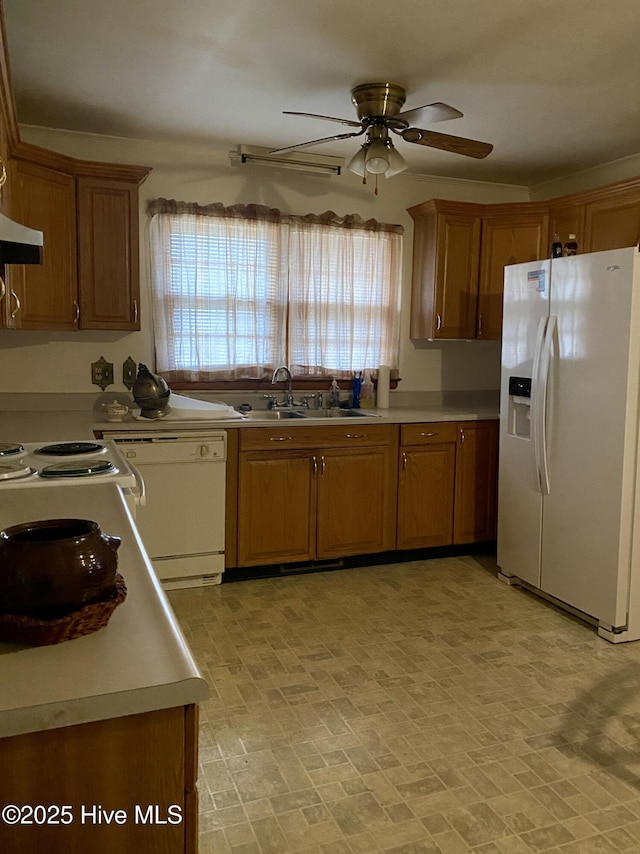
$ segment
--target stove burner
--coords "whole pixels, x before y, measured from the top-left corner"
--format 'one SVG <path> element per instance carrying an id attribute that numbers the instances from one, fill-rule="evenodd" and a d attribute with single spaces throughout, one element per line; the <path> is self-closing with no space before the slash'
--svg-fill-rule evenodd
<path id="1" fill-rule="evenodd" d="M 21 444 L 17 443 L 0 443 L 0 457 L 4 457 L 17 454 L 24 452 L 24 448 Z"/>
<path id="2" fill-rule="evenodd" d="M 46 466 L 40 471 L 40 476 L 46 478 L 69 477 L 83 477 L 103 474 L 117 471 L 115 467 L 109 460 L 90 461 L 84 462 L 77 460 L 62 462 Z"/>
<path id="3" fill-rule="evenodd" d="M 49 445 L 38 448 L 34 453 L 51 456 L 74 456 L 99 452 L 105 450 L 103 445 L 91 442 L 64 442 Z"/>
<path id="4" fill-rule="evenodd" d="M 10 462 L 0 461 L 0 482 L 26 477 L 33 475 L 36 470 L 19 462 Z"/>

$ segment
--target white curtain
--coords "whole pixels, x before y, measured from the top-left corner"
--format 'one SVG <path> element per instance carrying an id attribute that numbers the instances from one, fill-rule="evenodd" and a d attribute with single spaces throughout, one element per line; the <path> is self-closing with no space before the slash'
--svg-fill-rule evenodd
<path id="1" fill-rule="evenodd" d="M 334 213 L 303 217 L 282 216 L 279 211 L 256 206 L 199 205 L 159 199 L 149 205 L 156 365 L 169 380 L 208 381 L 268 377 L 276 366 L 287 363 L 295 374 L 350 377 L 354 371 L 398 363 L 402 227 L 362 221 L 355 215 L 339 219 Z"/>
<path id="2" fill-rule="evenodd" d="M 401 234 L 382 230 L 343 227 L 339 225 L 304 221 L 291 223 L 289 243 L 289 357 L 291 370 L 297 374 L 326 374 L 350 377 L 354 372 L 383 364 L 398 365 L 402 240 Z"/>

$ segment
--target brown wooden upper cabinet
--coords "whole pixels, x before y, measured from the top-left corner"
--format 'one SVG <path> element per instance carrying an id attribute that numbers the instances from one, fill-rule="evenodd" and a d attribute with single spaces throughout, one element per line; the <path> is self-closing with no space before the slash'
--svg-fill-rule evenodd
<path id="1" fill-rule="evenodd" d="M 53 168 L 13 158 L 9 165 L 9 179 L 11 187 L 11 215 L 19 222 L 44 232 L 45 246 L 42 265 L 12 265 L 7 268 L 4 313 L 5 323 L 8 328 L 44 330 L 49 329 L 76 330 L 79 310 L 77 279 L 76 208 L 75 180 L 73 176 Z"/>
<path id="2" fill-rule="evenodd" d="M 590 252 L 621 248 L 637 245 L 640 239 L 640 192 L 622 194 L 608 198 L 590 201 L 585 207 L 585 238 L 584 243 Z"/>
<path id="3" fill-rule="evenodd" d="M 547 242 L 550 247 L 555 235 L 559 236 L 563 245 L 568 241 L 571 234 L 575 235 L 580 252 L 585 252 L 585 205 L 559 200 L 557 202 L 552 201 L 549 206 L 549 229 Z"/>
<path id="4" fill-rule="evenodd" d="M 80 328 L 87 329 L 140 330 L 139 241 L 138 210 L 138 182 L 119 180 L 114 178 L 79 176 L 77 180 L 79 300 L 80 304 Z"/>
<path id="5" fill-rule="evenodd" d="M 545 207 L 539 204 L 481 205 L 440 200 L 431 200 L 408 210 L 414 221 L 414 241 L 412 299 L 410 333 L 411 338 L 500 340 L 501 334 L 503 277 L 504 266 L 545 257 L 548 228 L 548 215 Z"/>
<path id="6" fill-rule="evenodd" d="M 438 200 L 431 200 L 408 210 L 414 221 L 413 270 L 410 338 L 445 339 L 474 338 L 476 334 L 476 322 L 481 223 L 481 206 Z"/>
<path id="7" fill-rule="evenodd" d="M 549 254 L 546 242 L 548 230 L 548 213 L 542 205 L 523 204 L 495 205 L 486 208 L 483 216 L 480 258 L 480 275 L 478 293 L 476 337 L 481 340 L 500 340 L 502 331 L 504 266 L 545 258 Z"/>
<path id="8" fill-rule="evenodd" d="M 550 217 L 548 241 L 552 240 L 554 234 L 558 233 L 563 243 L 568 239 L 569 232 L 576 235 L 579 253 L 609 250 L 637 245 L 640 240 L 640 177 L 606 185 L 590 190 L 553 199 L 548 202 Z"/>
<path id="9" fill-rule="evenodd" d="M 2 307 L 2 326 L 19 329 L 53 330 L 99 329 L 132 331 L 140 328 L 138 187 L 150 170 L 145 167 L 81 161 L 25 143 L 17 143 L 8 162 L 8 212 L 15 220 L 44 232 L 43 265 L 13 265 L 7 269 L 6 290 Z"/>
<path id="10" fill-rule="evenodd" d="M 407 209 L 414 221 L 413 268 L 410 336 L 414 339 L 462 339 L 499 340 L 501 336 L 504 266 L 549 257 L 552 238 L 558 233 L 563 244 L 575 233 L 579 252 L 592 252 L 638 245 L 640 238 L 640 177 L 540 202 L 484 205 L 435 199 Z"/>

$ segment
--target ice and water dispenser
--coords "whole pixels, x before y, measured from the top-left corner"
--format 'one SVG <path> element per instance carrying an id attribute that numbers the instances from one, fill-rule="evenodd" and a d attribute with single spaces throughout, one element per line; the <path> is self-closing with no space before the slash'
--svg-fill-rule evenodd
<path id="1" fill-rule="evenodd" d="M 531 400 L 531 378 L 511 376 L 509 380 L 508 417 L 508 434 L 512 436 L 527 439 L 531 439 L 531 422 L 530 418 Z"/>

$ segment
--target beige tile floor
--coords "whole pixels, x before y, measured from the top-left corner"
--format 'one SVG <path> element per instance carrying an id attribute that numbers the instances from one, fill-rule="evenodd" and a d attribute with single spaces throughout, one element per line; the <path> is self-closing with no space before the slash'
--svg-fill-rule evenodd
<path id="1" fill-rule="evenodd" d="M 470 851 L 486 854 L 640 852 L 640 642 L 615 646 L 597 637 L 595 630 L 527 593 L 499 583 L 491 560 L 462 557 L 258 580 L 170 593 L 170 598 L 212 692 L 201 708 L 200 775 L 200 854 L 453 854 Z"/>

